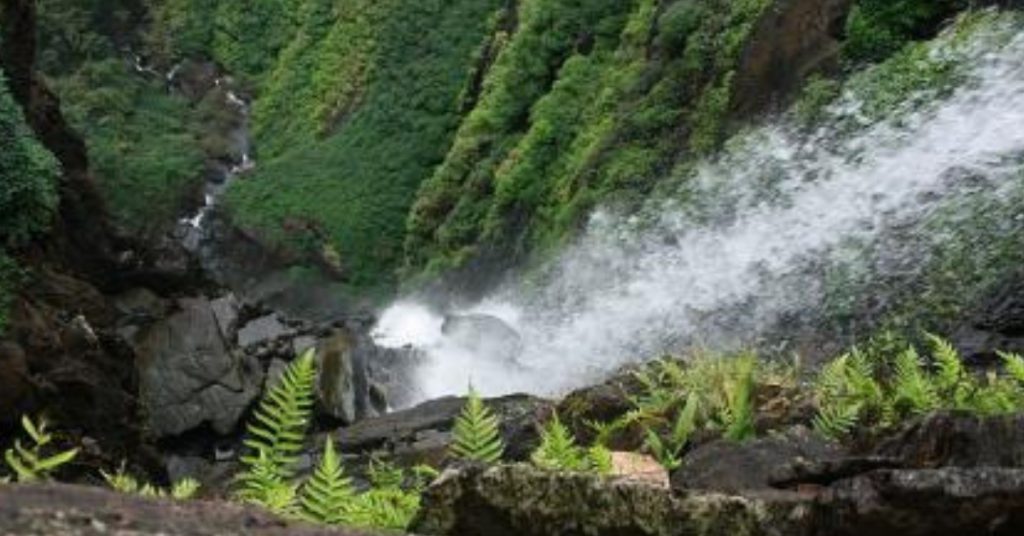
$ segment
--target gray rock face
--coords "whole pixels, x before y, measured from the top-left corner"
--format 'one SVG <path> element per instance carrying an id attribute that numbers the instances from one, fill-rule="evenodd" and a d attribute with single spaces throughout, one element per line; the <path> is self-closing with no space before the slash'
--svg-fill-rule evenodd
<path id="1" fill-rule="evenodd" d="M 250 347 L 274 341 L 283 337 L 294 335 L 294 331 L 280 321 L 276 315 L 268 315 L 252 321 L 248 323 L 238 331 L 238 345 L 243 348 Z"/>
<path id="2" fill-rule="evenodd" d="M 591 475 L 550 472 L 523 465 L 491 467 L 464 467 L 446 472 L 424 494 L 422 508 L 411 529 L 416 533 L 462 536 L 574 536 L 583 534 L 601 536 L 756 536 L 941 536 L 1016 535 L 1024 532 L 1024 470 L 1001 468 L 952 468 L 917 470 L 877 470 L 837 482 L 829 487 L 796 492 L 766 491 L 727 495 L 711 492 L 674 493 L 651 486 L 618 482 Z"/>
<path id="3" fill-rule="evenodd" d="M 243 412 L 259 394 L 263 373 L 256 360 L 234 356 L 229 350 L 210 302 L 204 299 L 186 299 L 181 302 L 182 310 L 140 331 L 132 342 L 137 358 L 136 364 L 139 377 L 140 399 L 146 416 L 147 428 L 156 437 L 174 436 L 209 422 L 217 433 L 226 434 L 235 428 Z"/>
<path id="4" fill-rule="evenodd" d="M 782 434 L 758 439 L 742 444 L 723 440 L 719 440 L 699 446 L 684 458 L 682 467 L 672 474 L 672 488 L 679 490 L 707 490 L 732 493 L 748 490 L 769 489 L 774 480 L 778 479 L 780 470 L 793 464 L 802 465 L 809 462 L 819 463 L 837 459 L 843 454 L 839 448 L 821 438 L 805 427 L 797 426 Z"/>
<path id="5" fill-rule="evenodd" d="M 897 461 L 902 467 L 910 468 L 965 467 L 995 467 L 1024 468 L 1024 414 L 989 417 L 952 413 L 935 413 L 910 424 L 895 436 L 885 441 L 875 449 L 876 455 Z"/>

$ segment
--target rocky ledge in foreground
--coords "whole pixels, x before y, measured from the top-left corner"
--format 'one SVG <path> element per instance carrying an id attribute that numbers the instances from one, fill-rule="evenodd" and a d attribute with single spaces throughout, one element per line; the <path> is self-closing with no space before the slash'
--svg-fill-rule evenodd
<path id="1" fill-rule="evenodd" d="M 120 494 L 102 489 L 64 485 L 42 485 L 38 486 L 0 486 L 0 535 L 37 536 L 168 536 L 179 535 L 202 536 L 374 536 L 370 533 L 348 530 L 334 530 L 287 523 L 254 508 L 214 501 L 177 501 L 149 499 Z"/>
<path id="2" fill-rule="evenodd" d="M 849 536 L 869 534 L 873 536 L 913 536 L 1024 535 L 1024 470 L 1000 468 L 953 468 L 914 470 L 881 469 L 842 480 L 826 488 L 793 491 L 771 490 L 732 495 L 710 492 L 677 493 L 639 484 L 609 481 L 592 475 L 545 472 L 522 464 L 490 468 L 470 467 L 448 472 L 426 493 L 424 507 L 412 530 L 419 533 L 465 536 L 568 536 L 572 535 L 611 536 L 633 535 L 682 536 Z"/>

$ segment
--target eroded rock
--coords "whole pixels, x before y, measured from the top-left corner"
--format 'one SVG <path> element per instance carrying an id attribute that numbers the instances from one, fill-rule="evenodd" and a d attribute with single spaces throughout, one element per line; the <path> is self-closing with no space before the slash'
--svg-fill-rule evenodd
<path id="1" fill-rule="evenodd" d="M 247 407 L 259 394 L 264 374 L 253 358 L 235 356 L 229 351 L 210 302 L 204 299 L 186 299 L 181 302 L 182 310 L 163 321 L 151 325 L 140 331 L 133 342 L 136 355 L 140 386 L 140 400 L 145 412 L 148 431 L 157 437 L 178 435 L 208 422 L 217 433 L 225 434 L 233 430 Z"/>

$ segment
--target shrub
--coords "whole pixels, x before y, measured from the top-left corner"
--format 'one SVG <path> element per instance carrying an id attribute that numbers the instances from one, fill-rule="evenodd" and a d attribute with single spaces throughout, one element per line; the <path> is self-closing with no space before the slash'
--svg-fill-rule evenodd
<path id="1" fill-rule="evenodd" d="M 847 22 L 846 29 L 847 39 L 844 44 L 844 54 L 850 61 L 876 61 L 884 59 L 896 52 L 911 40 L 929 38 L 934 36 L 941 22 L 969 5 L 968 0 L 859 0 L 852 10 Z"/>

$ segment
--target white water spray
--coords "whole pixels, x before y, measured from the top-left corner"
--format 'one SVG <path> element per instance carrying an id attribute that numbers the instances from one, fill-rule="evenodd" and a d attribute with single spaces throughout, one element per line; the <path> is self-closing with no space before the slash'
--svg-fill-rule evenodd
<path id="1" fill-rule="evenodd" d="M 598 210 L 581 240 L 562 254 L 534 287 L 509 285 L 467 312 L 496 315 L 521 333 L 525 347 L 517 366 L 495 361 L 452 344 L 439 332 L 444 317 L 414 302 L 399 302 L 383 313 L 376 329 L 378 343 L 388 346 L 414 345 L 428 355 L 418 374 L 422 398 L 464 392 L 469 381 L 489 396 L 518 391 L 552 395 L 597 379 L 629 361 L 654 357 L 696 343 L 720 349 L 750 344 L 784 314 L 819 307 L 824 297 L 821 280 L 803 275 L 802 268 L 815 259 L 833 259 L 847 241 L 871 242 L 887 229 L 919 223 L 940 206 L 977 186 L 955 179 L 957 169 L 982 177 L 997 192 L 1020 180 L 1020 157 L 1024 150 L 1024 34 L 1007 22 L 973 37 L 968 44 L 951 39 L 956 51 L 937 49 L 934 54 L 954 53 L 970 79 L 950 95 L 913 110 L 903 110 L 896 119 L 854 129 L 854 134 L 844 133 L 860 113 L 857 95 L 845 95 L 834 111 L 845 117 L 809 136 L 783 122 L 743 135 L 719 161 L 702 164 L 688 189 L 695 204 L 662 203 L 646 212 L 654 216 L 621 217 Z"/>

